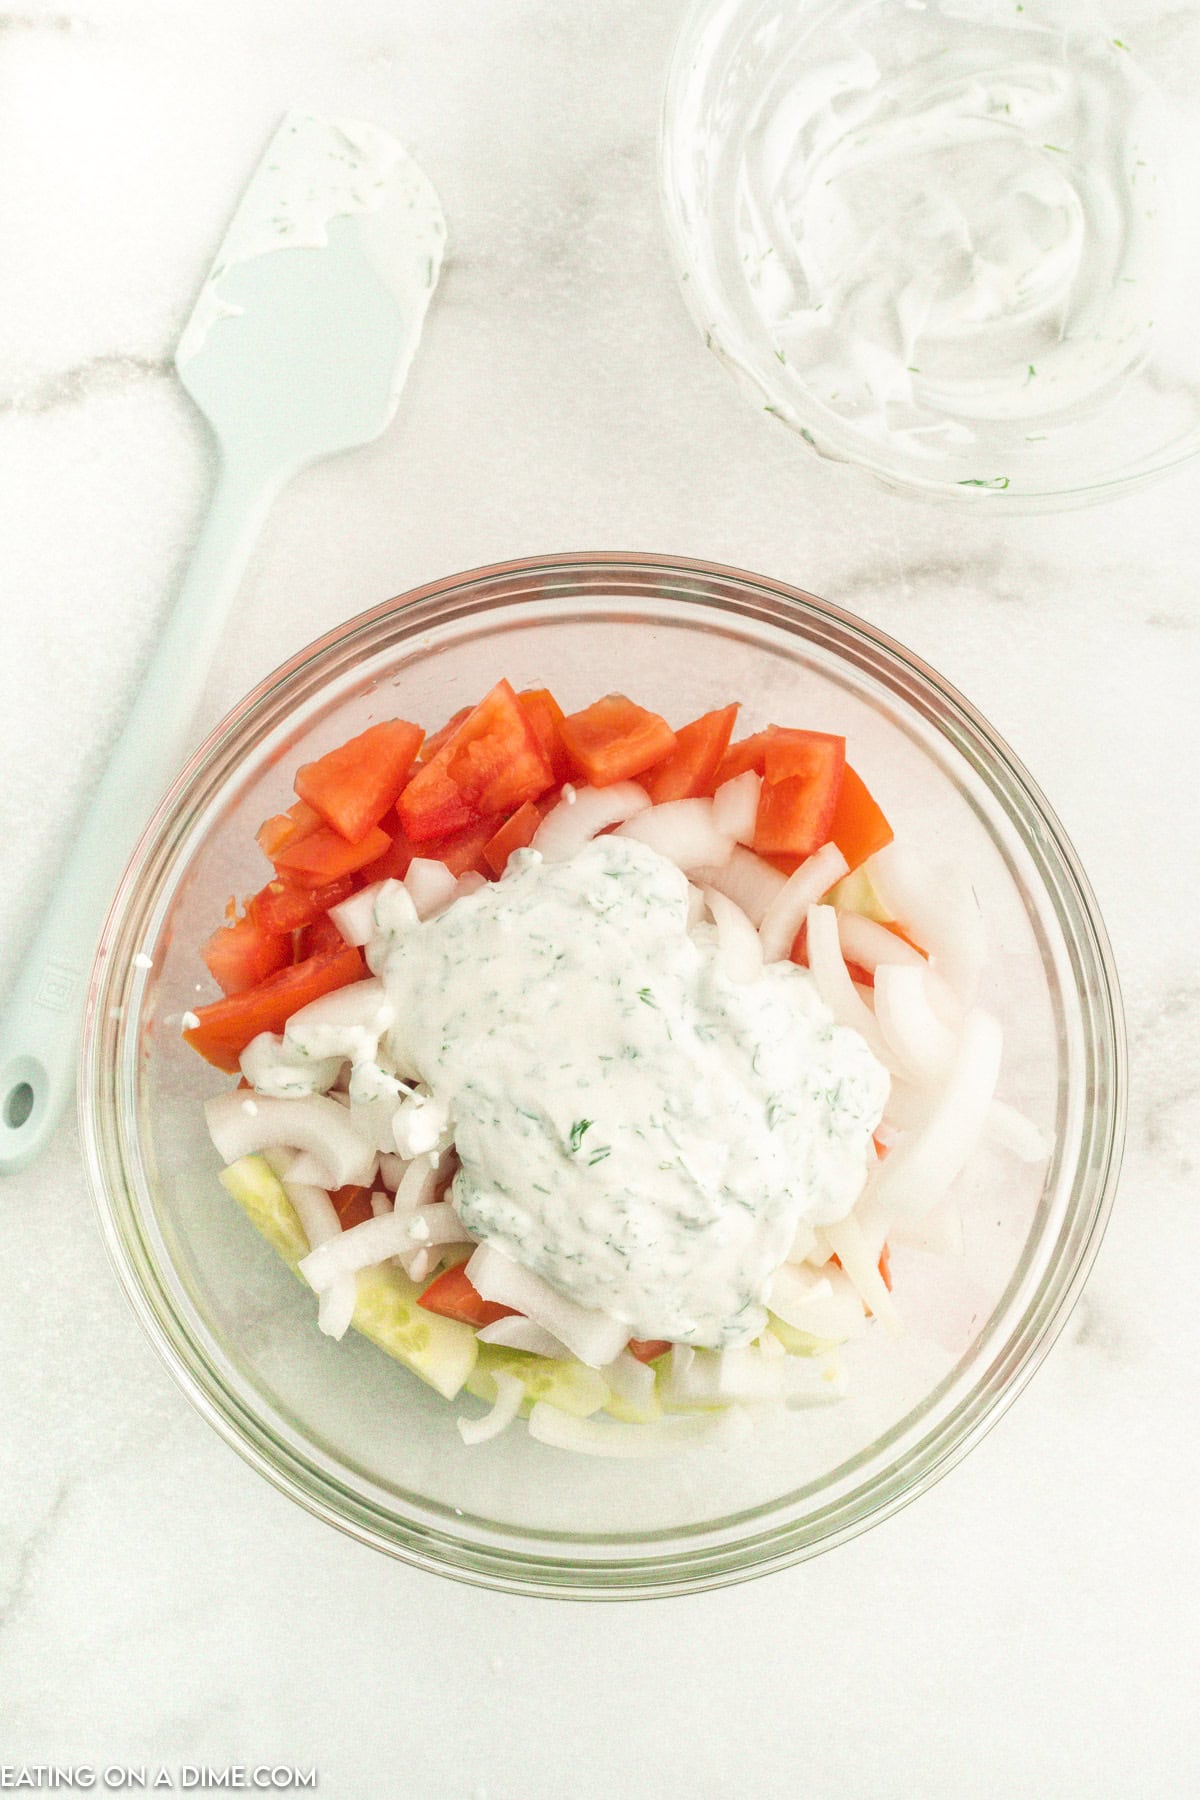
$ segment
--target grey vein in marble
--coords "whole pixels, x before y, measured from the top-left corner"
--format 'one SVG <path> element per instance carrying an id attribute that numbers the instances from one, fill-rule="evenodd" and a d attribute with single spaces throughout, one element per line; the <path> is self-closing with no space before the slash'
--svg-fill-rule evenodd
<path id="1" fill-rule="evenodd" d="M 55 372 L 0 398 L 0 414 L 37 414 L 86 400 L 99 392 L 110 391 L 139 381 L 169 376 L 174 368 L 170 357 L 154 358 L 121 351 L 99 355 L 73 367 Z"/>

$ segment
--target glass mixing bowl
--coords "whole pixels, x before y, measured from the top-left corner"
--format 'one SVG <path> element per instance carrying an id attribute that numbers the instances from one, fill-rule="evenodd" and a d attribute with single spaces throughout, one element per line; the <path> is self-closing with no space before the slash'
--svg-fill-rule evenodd
<path id="1" fill-rule="evenodd" d="M 1018 1392 L 1060 1328 L 1093 1259 L 1113 1194 L 1123 1126 L 1124 1056 L 1116 982 L 1104 930 L 1068 842 L 1031 779 L 980 716 L 926 664 L 860 620 L 804 593 L 743 572 L 645 557 L 559 557 L 494 567 L 436 583 L 360 616 L 299 653 L 243 700 L 194 756 L 150 822 L 119 889 L 97 953 L 80 1083 L 83 1138 L 103 1233 L 127 1295 L 174 1377 L 219 1433 L 285 1493 L 360 1539 L 428 1569 L 511 1590 L 579 1597 L 631 1597 L 704 1588 L 779 1567 L 841 1541 L 909 1501 L 957 1460 Z M 435 724 L 487 689 L 502 672 L 518 687 L 549 684 L 569 710 L 617 688 L 680 722 L 737 696 L 746 730 L 780 719 L 845 734 L 902 839 L 969 872 L 991 931 L 984 999 L 1007 1033 L 1001 1094 L 1033 1117 L 1054 1146 L 1047 1166 L 1029 1167 L 997 1149 L 979 1151 L 961 1180 L 967 1238 L 960 1259 L 896 1253 L 895 1292 L 909 1329 L 901 1339 L 874 1330 L 847 1350 L 852 1390 L 838 1405 L 761 1420 L 748 1447 L 693 1450 L 665 1462 L 607 1463 L 550 1450 L 517 1428 L 483 1447 L 464 1447 L 447 1404 L 365 1340 L 322 1338 L 309 1296 L 219 1188 L 200 1101 L 229 1084 L 181 1043 L 180 1018 L 203 990 L 199 949 L 231 895 L 253 891 L 265 875 L 252 839 L 257 824 L 289 803 L 295 766 L 387 715 Z"/>
<path id="2" fill-rule="evenodd" d="M 1200 214 L 1192 201 L 1200 165 L 1200 37 L 1180 16 L 1111 7 L 1106 0 L 1043 0 L 1027 7 L 986 0 L 702 0 L 686 18 L 670 66 L 659 143 L 667 226 L 688 304 L 707 341 L 752 398 L 824 456 L 863 467 L 895 489 L 953 502 L 1027 511 L 1080 504 L 1124 491 L 1185 462 L 1200 450 L 1200 348 L 1192 317 L 1200 274 Z"/>

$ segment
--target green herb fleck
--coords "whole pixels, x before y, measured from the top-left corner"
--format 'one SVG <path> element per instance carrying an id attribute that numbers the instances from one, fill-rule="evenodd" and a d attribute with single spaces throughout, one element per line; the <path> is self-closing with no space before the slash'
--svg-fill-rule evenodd
<path id="1" fill-rule="evenodd" d="M 1114 46 L 1123 51 L 1128 51 L 1130 46 L 1122 40 L 1114 37 L 1111 41 Z"/>
<path id="2" fill-rule="evenodd" d="M 961 480 L 956 484 L 965 486 L 997 491 L 1006 490 L 1010 484 L 1010 479 L 1006 476 L 995 476 L 989 479 L 973 478 Z"/>
<path id="3" fill-rule="evenodd" d="M 1068 154 L 1065 148 L 1049 142 L 1042 144 L 1043 148 L 1056 153 L 1063 154 Z"/>
<path id="4" fill-rule="evenodd" d="M 810 431 L 806 428 L 801 427 L 799 434 L 809 445 L 815 448 L 815 439 Z"/>
<path id="5" fill-rule="evenodd" d="M 570 1132 L 570 1149 L 573 1154 L 579 1151 L 583 1137 L 594 1122 L 588 1119 L 579 1119 L 573 1123 Z"/>
<path id="6" fill-rule="evenodd" d="M 601 1146 L 591 1153 L 588 1159 L 588 1166 L 594 1166 L 607 1158 L 611 1153 L 611 1146 Z"/>
<path id="7" fill-rule="evenodd" d="M 652 991 L 648 986 L 638 990 L 638 998 L 642 1003 L 657 1010 L 657 1003 L 653 996 Z"/>

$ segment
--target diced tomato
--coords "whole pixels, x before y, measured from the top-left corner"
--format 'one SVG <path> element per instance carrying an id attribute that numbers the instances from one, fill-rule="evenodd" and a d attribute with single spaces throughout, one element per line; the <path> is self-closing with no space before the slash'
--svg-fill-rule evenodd
<path id="1" fill-rule="evenodd" d="M 739 705 L 735 703 L 724 708 L 708 713 L 677 731 L 675 748 L 667 757 L 644 775 L 642 783 L 653 804 L 708 795 L 714 791 L 714 777 L 727 751 Z"/>
<path id="2" fill-rule="evenodd" d="M 483 856 L 492 874 L 497 877 L 501 876 L 513 851 L 527 846 L 531 841 L 541 821 L 543 814 L 541 806 L 527 800 L 493 835 L 484 846 Z"/>
<path id="3" fill-rule="evenodd" d="M 592 786 L 602 787 L 637 776 L 668 756 L 676 745 L 675 733 L 661 716 L 639 706 L 621 694 L 609 694 L 580 712 L 564 717 L 560 729 L 574 772 L 583 775 Z"/>
<path id="4" fill-rule="evenodd" d="M 291 959 L 290 935 L 267 933 L 250 915 L 217 929 L 201 951 L 207 967 L 225 995 L 237 994 L 256 985 L 287 965 Z"/>
<path id="5" fill-rule="evenodd" d="M 397 802 L 396 812 L 408 837 L 418 844 L 449 836 L 485 818 L 498 819 L 529 799 L 535 799 L 553 784 L 553 772 L 529 720 L 510 684 L 503 680 L 462 721 L 429 761 L 421 763 Z"/>
<path id="6" fill-rule="evenodd" d="M 713 783 L 714 790 L 725 782 L 751 770 L 761 775 L 764 771 L 766 746 L 770 738 L 776 734 L 776 727 L 768 728 L 730 745 L 720 762 L 714 776 Z"/>
<path id="7" fill-rule="evenodd" d="M 458 876 L 473 870 L 489 877 L 491 872 L 485 853 L 487 845 L 500 827 L 500 821 L 494 817 L 479 820 L 448 839 L 435 840 L 421 845 L 418 850 L 421 855 L 444 863 L 451 873 Z"/>
<path id="8" fill-rule="evenodd" d="M 380 857 L 389 847 L 389 836 L 378 827 L 372 827 L 358 843 L 350 843 L 329 827 L 325 825 L 278 852 L 274 860 L 278 874 L 296 884 L 313 888 L 324 887 L 347 875 L 352 874 Z"/>
<path id="9" fill-rule="evenodd" d="M 660 1340 L 642 1340 L 630 1339 L 627 1346 L 631 1355 L 641 1362 L 648 1363 L 667 1352 L 670 1348 L 670 1341 Z"/>
<path id="10" fill-rule="evenodd" d="M 292 933 L 349 897 L 356 885 L 354 876 L 345 876 L 320 888 L 308 888 L 277 879 L 270 882 L 247 902 L 247 913 L 263 931 Z"/>
<path id="11" fill-rule="evenodd" d="M 447 1269 L 437 1276 L 419 1298 L 418 1304 L 427 1310 L 476 1327 L 489 1325 L 504 1317 L 516 1315 L 516 1309 L 484 1300 L 466 1274 L 464 1265 L 460 1264 Z"/>
<path id="12" fill-rule="evenodd" d="M 810 855 L 828 841 L 839 792 L 845 760 L 845 739 L 831 734 L 802 731 L 782 730 L 769 734 L 764 753 L 763 784 L 759 797 L 753 848 L 761 854 L 788 854 L 803 857 Z"/>
<path id="13" fill-rule="evenodd" d="M 366 1221 L 374 1216 L 370 1199 L 370 1190 L 363 1186 L 348 1185 L 331 1191 L 329 1196 L 344 1230 Z"/>
<path id="14" fill-rule="evenodd" d="M 413 856 L 428 854 L 423 847 L 414 843 L 399 825 L 393 813 L 386 822 L 386 828 L 391 834 L 387 848 L 373 861 L 357 872 L 357 879 L 365 886 L 386 879 L 403 880 Z"/>
<path id="15" fill-rule="evenodd" d="M 321 816 L 303 801 L 297 801 L 284 813 L 271 817 L 263 823 L 256 835 L 256 841 L 268 859 L 273 860 L 279 852 L 320 828 L 322 824 Z"/>
<path id="16" fill-rule="evenodd" d="M 882 811 L 854 769 L 846 763 L 843 771 L 840 789 L 827 835 L 841 851 L 851 872 L 869 857 L 893 841 L 894 833 Z"/>
<path id="17" fill-rule="evenodd" d="M 300 962 L 318 954 L 343 948 L 346 942 L 332 918 L 327 914 L 322 914 L 298 931 L 295 936 L 294 951 L 295 961 Z"/>
<path id="18" fill-rule="evenodd" d="M 366 966 L 359 950 L 344 946 L 340 952 L 325 953 L 285 969 L 248 990 L 197 1009 L 197 1024 L 183 1033 L 186 1041 L 213 1065 L 231 1074 L 237 1072 L 240 1054 L 254 1037 L 265 1031 L 280 1032 L 293 1013 L 321 995 L 366 977 Z"/>
<path id="19" fill-rule="evenodd" d="M 420 760 L 425 763 L 431 760 L 471 713 L 473 707 L 467 706 L 457 711 L 440 729 L 425 739 L 420 751 Z"/>
<path id="20" fill-rule="evenodd" d="M 551 767 L 556 783 L 567 779 L 570 773 L 570 761 L 562 735 L 563 711 L 548 689 L 522 691 L 519 698 Z"/>
<path id="21" fill-rule="evenodd" d="M 405 784 L 424 735 L 420 727 L 399 719 L 378 723 L 314 762 L 301 766 L 295 776 L 294 788 L 301 800 L 316 811 L 329 826 L 351 842 L 358 843 L 394 804 Z"/>

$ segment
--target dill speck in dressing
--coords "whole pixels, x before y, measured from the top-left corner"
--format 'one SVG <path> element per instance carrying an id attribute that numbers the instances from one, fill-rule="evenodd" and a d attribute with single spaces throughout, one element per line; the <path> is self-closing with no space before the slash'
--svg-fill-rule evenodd
<path id="1" fill-rule="evenodd" d="M 798 1221 L 829 1223 L 846 1216 L 861 1191 L 889 1080 L 858 1034 L 834 1024 L 808 973 L 786 962 L 767 966 L 754 983 L 736 984 L 723 973 L 712 928 L 687 928 L 688 882 L 673 864 L 637 841 L 603 836 L 561 863 L 518 852 L 503 880 L 458 900 L 446 913 L 393 938 L 382 973 L 396 1017 L 388 1036 L 395 1061 L 425 1082 L 449 1113 L 460 1163 L 452 1198 L 466 1227 L 572 1299 L 628 1322 L 632 1335 L 717 1347 L 744 1343 L 763 1327 L 763 1285 L 786 1256 Z"/>

